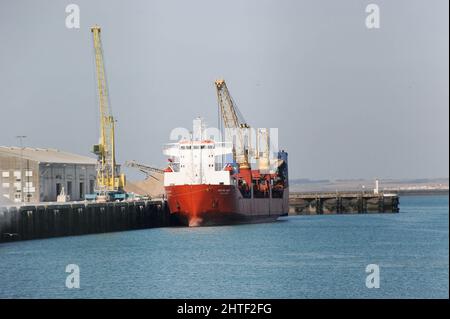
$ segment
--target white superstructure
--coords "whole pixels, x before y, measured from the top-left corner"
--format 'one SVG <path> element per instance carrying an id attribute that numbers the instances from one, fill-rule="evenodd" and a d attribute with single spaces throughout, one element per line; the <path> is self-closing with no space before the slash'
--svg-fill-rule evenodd
<path id="1" fill-rule="evenodd" d="M 167 144 L 163 151 L 171 160 L 170 171 L 164 173 L 164 186 L 187 185 L 209 184 L 212 185 L 230 185 L 232 181 L 229 170 L 225 170 L 220 160 L 224 156 L 232 154 L 232 143 L 222 142 L 216 142 L 210 139 L 206 139 L 204 135 L 205 129 L 203 120 L 200 117 L 193 120 L 193 130 L 191 138 L 182 140 L 177 143 Z"/>

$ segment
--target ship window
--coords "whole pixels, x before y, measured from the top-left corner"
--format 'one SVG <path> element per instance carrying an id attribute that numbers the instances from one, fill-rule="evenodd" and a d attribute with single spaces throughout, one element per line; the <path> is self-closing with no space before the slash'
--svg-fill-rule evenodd
<path id="1" fill-rule="evenodd" d="M 16 182 L 17 181 L 21 180 L 21 172 L 19 171 L 14 171 L 14 177 L 16 178 Z"/>
<path id="2" fill-rule="evenodd" d="M 185 149 L 186 147 L 185 146 L 181 146 L 181 149 Z"/>
<path id="3" fill-rule="evenodd" d="M 206 147 L 203 145 L 201 145 L 201 149 L 204 149 Z"/>
<path id="4" fill-rule="evenodd" d="M 194 146 L 194 149 L 199 149 L 199 146 Z"/>

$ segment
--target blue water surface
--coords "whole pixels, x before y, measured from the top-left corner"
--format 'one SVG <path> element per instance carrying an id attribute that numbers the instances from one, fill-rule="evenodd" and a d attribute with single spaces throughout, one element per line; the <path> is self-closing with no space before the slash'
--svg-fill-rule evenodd
<path id="1" fill-rule="evenodd" d="M 449 298 L 449 215 L 448 196 L 401 196 L 401 212 L 397 214 L 339 215 L 319 216 L 291 216 L 274 223 L 233 226 L 190 228 L 164 228 L 28 241 L 0 244 L 0 298 Z M 80 289 L 68 289 L 65 285 L 67 274 L 65 270 L 68 264 L 77 264 L 80 269 Z M 380 288 L 367 289 L 365 268 L 369 264 L 378 264 L 380 271 Z"/>

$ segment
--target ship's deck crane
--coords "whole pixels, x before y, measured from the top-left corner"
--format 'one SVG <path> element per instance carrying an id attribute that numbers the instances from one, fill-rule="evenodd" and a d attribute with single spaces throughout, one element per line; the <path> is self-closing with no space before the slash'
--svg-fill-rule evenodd
<path id="1" fill-rule="evenodd" d="M 245 144 L 246 137 L 245 136 L 244 131 L 249 129 L 250 127 L 245 121 L 236 106 L 229 92 L 226 84 L 223 78 L 215 81 L 216 88 L 219 107 L 223 122 L 224 128 L 228 133 L 230 135 L 235 132 L 236 136 L 236 144 L 234 144 L 233 155 L 235 161 L 239 166 L 240 170 L 250 169 L 248 154 L 248 149 Z M 229 138 L 233 139 L 233 136 L 228 136 Z"/>
<path id="2" fill-rule="evenodd" d="M 126 161 L 124 165 L 127 167 L 139 169 L 138 170 L 145 174 L 147 178 L 151 177 L 157 180 L 160 180 L 154 176 L 153 173 L 155 173 L 164 174 L 164 170 L 150 166 L 143 164 L 137 163 L 137 162 L 133 160 L 131 161 Z"/>
<path id="3" fill-rule="evenodd" d="M 100 36 L 101 28 L 96 25 L 91 28 L 93 36 L 93 40 L 95 55 L 96 76 L 100 111 L 100 133 L 99 144 L 93 145 L 93 153 L 98 156 L 97 171 L 97 176 L 96 191 L 97 195 L 107 199 L 117 199 L 124 195 L 123 190 L 125 183 L 125 175 L 120 173 L 119 166 L 116 165 L 115 152 L 115 141 L 114 137 L 115 121 L 112 115 L 109 104 L 108 91 L 103 58 L 103 51 Z"/>

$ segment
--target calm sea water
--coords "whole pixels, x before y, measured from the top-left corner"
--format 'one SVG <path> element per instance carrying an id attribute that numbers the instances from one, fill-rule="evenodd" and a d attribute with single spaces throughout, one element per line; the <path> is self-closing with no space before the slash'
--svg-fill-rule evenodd
<path id="1" fill-rule="evenodd" d="M 401 214 L 392 214 L 284 217 L 282 221 L 268 224 L 196 228 L 166 228 L 0 244 L 0 298 L 255 298 L 449 298 L 449 215 L 448 196 L 401 197 Z M 80 289 L 67 289 L 65 285 L 67 264 L 77 264 L 80 268 Z M 368 289 L 365 285 L 367 264 L 378 264 L 380 268 L 380 289 Z"/>

